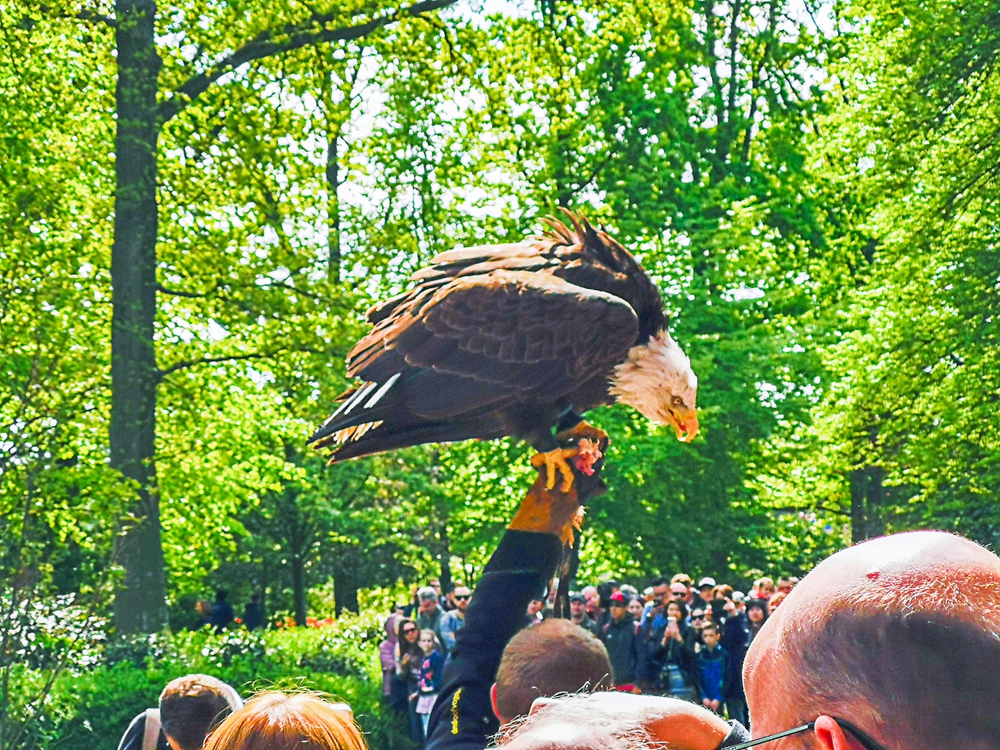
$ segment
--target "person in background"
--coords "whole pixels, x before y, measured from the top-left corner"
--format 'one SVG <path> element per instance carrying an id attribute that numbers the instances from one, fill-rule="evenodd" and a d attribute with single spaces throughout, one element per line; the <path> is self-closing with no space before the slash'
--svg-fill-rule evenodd
<path id="1" fill-rule="evenodd" d="M 775 594 L 768 599 L 768 613 L 769 617 L 773 615 L 775 611 L 785 599 L 787 595 L 779 592 Z"/>
<path id="2" fill-rule="evenodd" d="M 545 607 L 544 598 L 535 598 L 530 601 L 527 608 L 525 618 L 525 627 L 529 627 L 538 624 L 544 619 L 542 614 Z"/>
<path id="3" fill-rule="evenodd" d="M 706 614 L 709 618 L 711 622 L 718 626 L 721 634 L 723 625 L 727 617 L 727 601 L 720 599 L 713 599 L 706 608 Z"/>
<path id="4" fill-rule="evenodd" d="M 733 587 L 727 584 L 720 584 L 715 587 L 712 592 L 713 600 L 724 600 L 731 599 L 733 594 Z"/>
<path id="5" fill-rule="evenodd" d="M 419 745 L 423 740 L 423 730 L 421 721 L 415 710 L 418 690 L 418 682 L 423 653 L 418 642 L 420 630 L 414 621 L 408 618 L 402 618 L 397 624 L 396 671 L 397 678 L 402 682 L 407 702 L 406 707 L 410 720 L 410 729 L 411 739 Z"/>
<path id="6" fill-rule="evenodd" d="M 501 723 L 501 728 L 526 716 L 537 698 L 551 697 L 559 694 L 606 690 L 611 687 L 611 668 L 605 647 L 589 632 L 582 632 L 564 619 L 550 619 L 536 627 L 520 631 L 508 644 L 503 653 L 491 695 L 494 713 Z"/>
<path id="7" fill-rule="evenodd" d="M 245 605 L 243 615 L 243 624 L 249 631 L 264 627 L 265 623 L 265 615 L 262 600 L 262 595 L 258 592 L 254 592 L 251 596 L 249 602 Z"/>
<path id="8" fill-rule="evenodd" d="M 686 574 L 680 573 L 675 575 L 671 579 L 671 590 L 676 592 L 680 586 L 684 586 L 684 600 L 690 610 L 695 596 L 692 579 Z"/>
<path id="9" fill-rule="evenodd" d="M 726 650 L 719 644 L 720 638 L 719 627 L 713 624 L 708 624 L 701 630 L 701 636 L 704 646 L 698 653 L 698 684 L 702 705 L 720 715 L 723 714 L 725 697 L 729 689 L 729 682 L 732 678 L 731 662 Z"/>
<path id="10" fill-rule="evenodd" d="M 207 600 L 198 600 L 195 605 L 195 610 L 199 618 L 199 619 L 196 629 L 200 629 L 211 625 L 211 602 Z"/>
<path id="11" fill-rule="evenodd" d="M 742 679 L 742 671 L 745 657 L 751 641 L 750 623 L 746 615 L 739 611 L 735 602 L 731 599 L 726 599 L 725 606 L 727 615 L 723 625 L 721 644 L 729 655 L 731 673 L 729 677 L 728 690 L 725 696 L 725 703 L 729 720 L 735 720 L 748 727 L 747 708 Z"/>
<path id="12" fill-rule="evenodd" d="M 597 640 L 566 620 L 549 620 L 530 628 L 522 628 L 528 602 L 541 596 L 563 557 L 562 537 L 580 511 L 575 494 L 528 492 L 484 569 L 446 671 L 445 681 L 429 724 L 428 750 L 483 750 L 499 728 L 498 718 L 514 719 L 510 705 L 516 709 L 518 696 L 535 699 L 535 689 L 571 691 L 595 684 L 608 673 L 607 653 Z M 513 680 L 514 693 L 509 692 L 508 676 Z M 585 670 L 597 658 L 601 665 Z M 576 479 L 586 487 L 587 477 Z M 569 677 L 585 676 L 580 683 Z M 581 640 L 590 644 L 576 649 Z"/>
<path id="13" fill-rule="evenodd" d="M 639 598 L 637 597 L 630 600 L 627 609 L 633 619 L 635 628 L 637 632 L 641 624 L 641 621 L 644 610 L 644 602 Z"/>
<path id="14" fill-rule="evenodd" d="M 454 647 L 457 634 L 465 625 L 465 614 L 473 594 L 466 586 L 456 586 L 452 593 L 455 609 L 444 614 L 440 621 L 438 631 L 446 654 L 450 653 Z"/>
<path id="15" fill-rule="evenodd" d="M 746 612 L 749 628 L 749 643 L 752 643 L 759 631 L 768 618 L 768 606 L 766 600 L 752 599 L 746 604 Z"/>
<path id="16" fill-rule="evenodd" d="M 742 591 L 733 591 L 732 600 L 734 604 L 736 613 L 739 614 L 745 614 L 747 597 Z"/>
<path id="17" fill-rule="evenodd" d="M 610 596 L 610 619 L 600 630 L 600 639 L 605 645 L 612 668 L 614 684 L 617 688 L 636 683 L 639 672 L 638 655 L 639 657 L 638 641 L 633 621 L 628 611 L 629 601 L 620 590 Z"/>
<path id="18" fill-rule="evenodd" d="M 751 594 L 751 598 L 769 600 L 776 592 L 776 588 L 773 580 L 768 577 L 761 577 L 754 582 Z"/>
<path id="19" fill-rule="evenodd" d="M 586 609 L 587 601 L 585 596 L 581 593 L 575 593 L 570 595 L 569 599 L 570 605 L 570 620 L 590 633 L 597 636 L 597 625 L 589 616 Z"/>
<path id="20" fill-rule="evenodd" d="M 587 613 L 598 629 L 605 614 L 605 610 L 602 606 L 599 592 L 596 586 L 590 585 L 583 588 L 581 592 L 586 598 L 587 602 Z"/>
<path id="21" fill-rule="evenodd" d="M 216 632 L 221 632 L 228 627 L 234 621 L 234 613 L 232 605 L 227 600 L 227 591 L 221 588 L 216 590 L 215 599 L 211 606 L 210 624 L 215 628 Z"/>
<path id="22" fill-rule="evenodd" d="M 211 676 L 200 674 L 190 674 L 176 679 L 167 684 L 160 696 L 158 708 L 146 710 L 133 719 L 120 741 L 117 750 L 200 750 L 210 732 L 231 712 L 243 706 L 242 700 L 234 688 Z"/>
<path id="23" fill-rule="evenodd" d="M 777 593 L 790 594 L 794 587 L 799 581 L 799 579 L 795 577 L 783 576 L 778 579 L 776 587 Z"/>
<path id="24" fill-rule="evenodd" d="M 651 588 L 651 596 L 647 598 L 647 602 L 644 609 L 642 620 L 644 625 L 651 619 L 655 619 L 662 611 L 671 598 L 671 592 L 668 579 L 664 577 L 658 577 L 653 580 Z"/>
<path id="25" fill-rule="evenodd" d="M 429 719 L 443 682 L 444 661 L 440 653 L 440 645 L 433 630 L 421 630 L 418 642 L 423 654 L 418 679 L 415 711 L 420 718 L 422 733 L 422 740 L 426 741 Z"/>
<path id="26" fill-rule="evenodd" d="M 688 594 L 688 589 L 686 585 L 681 582 L 672 582 L 670 585 L 670 596 L 671 600 L 682 602 L 690 611 L 690 600 Z"/>
<path id="27" fill-rule="evenodd" d="M 313 693 L 288 694 L 270 691 L 259 694 L 239 710 L 234 712 L 213 732 L 205 746 L 205 750 L 276 750 L 280 748 L 298 748 L 302 750 L 368 750 L 361 731 L 354 721 L 352 712 L 348 704 L 334 704 Z"/>
<path id="28" fill-rule="evenodd" d="M 444 612 L 440 605 L 437 592 L 433 587 L 429 586 L 418 590 L 418 598 L 419 604 L 415 620 L 419 630 L 431 630 L 439 634 L 439 625 Z"/>
<path id="29" fill-rule="evenodd" d="M 697 605 L 707 607 L 713 599 L 713 590 L 716 585 L 714 578 L 706 576 L 699 580 L 697 588 L 697 598 L 693 600 L 692 608 Z"/>
<path id="30" fill-rule="evenodd" d="M 395 653 L 397 642 L 397 622 L 401 617 L 395 614 L 390 614 L 383 625 L 387 636 L 379 645 L 379 655 L 382 674 L 382 702 L 395 709 L 398 696 L 393 694 L 394 677 L 396 673 Z"/>
<path id="31" fill-rule="evenodd" d="M 454 611 L 457 607 L 454 597 L 454 592 L 457 587 L 455 583 L 449 583 L 446 589 L 444 596 L 439 597 L 439 603 L 445 613 Z"/>
<path id="32" fill-rule="evenodd" d="M 681 601 L 671 601 L 665 611 L 665 624 L 652 660 L 655 669 L 653 687 L 661 694 L 693 702 L 697 701 L 696 653 L 697 633 L 687 622 L 688 614 L 686 605 Z"/>
<path id="33" fill-rule="evenodd" d="M 691 609 L 690 619 L 690 623 L 695 636 L 694 642 L 696 652 L 700 650 L 703 645 L 701 637 L 702 630 L 705 628 L 709 621 L 706 609 L 702 606 L 697 606 Z"/>

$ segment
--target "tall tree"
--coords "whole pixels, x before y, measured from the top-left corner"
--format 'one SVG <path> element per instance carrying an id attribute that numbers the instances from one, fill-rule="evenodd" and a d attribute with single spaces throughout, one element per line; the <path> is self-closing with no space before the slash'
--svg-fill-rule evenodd
<path id="1" fill-rule="evenodd" d="M 115 601 L 115 620 L 122 632 L 158 630 L 166 621 L 165 586 L 155 463 L 157 386 L 164 375 L 177 365 L 158 369 L 155 345 L 156 294 L 161 287 L 157 279 L 158 206 L 157 202 L 159 139 L 162 128 L 213 86 L 246 65 L 308 46 L 358 40 L 402 19 L 428 13 L 451 4 L 455 0 L 428 0 L 404 6 L 328 10 L 292 5 L 284 15 L 266 11 L 247 14 L 251 19 L 232 25 L 225 9 L 205 9 L 196 23 L 181 10 L 161 19 L 154 0 L 117 0 L 113 20 L 117 53 L 115 234 L 111 260 L 114 313 L 111 340 L 112 407 L 110 429 L 111 465 L 137 486 L 134 520 L 120 537 L 119 558 L 126 571 L 124 586 Z M 170 71 L 161 71 L 164 62 L 156 26 L 178 35 L 196 54 L 189 64 L 178 64 L 183 59 L 172 50 L 166 54 Z"/>

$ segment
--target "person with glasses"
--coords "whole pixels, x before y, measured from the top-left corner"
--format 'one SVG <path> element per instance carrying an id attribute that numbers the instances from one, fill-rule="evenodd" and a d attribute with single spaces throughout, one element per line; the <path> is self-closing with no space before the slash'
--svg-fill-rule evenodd
<path id="1" fill-rule="evenodd" d="M 397 624 L 396 667 L 396 677 L 402 682 L 407 701 L 407 711 L 409 716 L 411 739 L 419 745 L 423 743 L 423 728 L 421 718 L 416 714 L 419 675 L 424 653 L 419 645 L 419 628 L 414 620 L 402 617 Z"/>
<path id="2" fill-rule="evenodd" d="M 454 610 L 447 612 L 442 616 L 438 626 L 438 634 L 447 655 L 451 653 L 455 645 L 457 633 L 465 626 L 465 617 L 472 595 L 471 590 L 464 586 L 459 585 L 453 590 L 452 597 L 456 606 Z"/>
<path id="3" fill-rule="evenodd" d="M 960 536 L 932 530 L 886 536 L 840 551 L 818 565 L 791 592 L 758 633 L 747 653 L 743 677 L 755 737 L 751 740 L 741 728 L 666 699 L 647 698 L 643 704 L 598 696 L 533 707 L 531 718 L 504 746 L 506 750 L 660 747 L 695 750 L 743 750 L 760 745 L 780 750 L 920 750 L 1000 748 L 1000 714 L 995 707 L 1000 690 L 1000 557 Z M 571 737 L 570 741 L 546 742 L 545 737 Z"/>

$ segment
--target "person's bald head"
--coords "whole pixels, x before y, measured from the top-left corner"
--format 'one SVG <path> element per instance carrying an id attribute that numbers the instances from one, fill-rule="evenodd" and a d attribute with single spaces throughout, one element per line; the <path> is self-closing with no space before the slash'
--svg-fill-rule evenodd
<path id="1" fill-rule="evenodd" d="M 497 738 L 495 747 L 504 750 L 650 750 L 666 748 L 673 750 L 716 750 L 729 731 L 729 726 L 717 715 L 689 702 L 657 696 L 635 695 L 613 692 L 598 692 L 550 699 L 541 698 L 535 701 L 528 715 L 506 726 Z"/>
<path id="2" fill-rule="evenodd" d="M 499 719 L 504 723 L 527 714 L 536 698 L 554 696 L 560 694 L 611 688 L 611 667 L 605 646 L 589 632 L 569 620 L 549 619 L 521 631 L 513 637 L 504 650 L 493 691 L 494 709 Z"/>
<path id="3" fill-rule="evenodd" d="M 1000 558 L 973 542 L 942 532 L 912 532 L 873 540 L 837 553 L 817 566 L 787 597 L 756 636 L 745 660 L 744 679 L 755 736 L 781 731 L 825 715 L 847 718 L 890 748 L 993 747 L 1000 745 L 1000 714 L 995 709 L 996 696 L 1000 694 Z M 816 738 L 806 736 L 785 743 L 812 743 Z"/>

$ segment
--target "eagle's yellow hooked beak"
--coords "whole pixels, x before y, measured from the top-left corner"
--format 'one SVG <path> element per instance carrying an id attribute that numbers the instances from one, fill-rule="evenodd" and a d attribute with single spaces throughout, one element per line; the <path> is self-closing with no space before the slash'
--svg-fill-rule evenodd
<path id="1" fill-rule="evenodd" d="M 674 427 L 677 439 L 686 443 L 690 443 L 699 432 L 699 424 L 696 411 L 694 408 L 689 409 L 685 407 L 676 407 L 669 409 L 670 424 Z"/>

